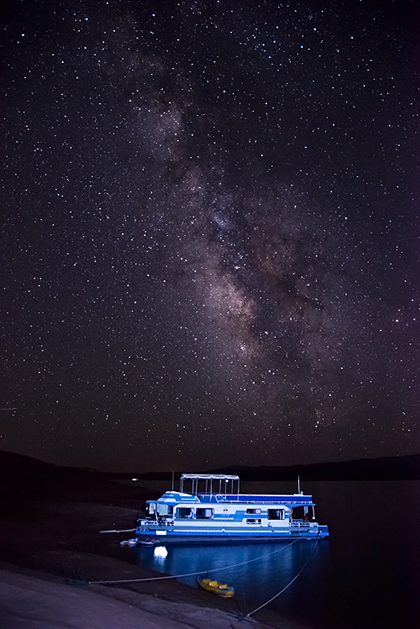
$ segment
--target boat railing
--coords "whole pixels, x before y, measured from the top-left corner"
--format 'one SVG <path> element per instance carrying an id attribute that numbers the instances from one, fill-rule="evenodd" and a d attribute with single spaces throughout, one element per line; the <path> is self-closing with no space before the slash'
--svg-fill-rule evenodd
<path id="1" fill-rule="evenodd" d="M 285 504 L 293 507 L 302 506 L 313 506 L 312 497 L 301 495 L 297 496 L 289 495 L 269 495 L 225 494 L 219 494 L 201 493 L 197 495 L 201 503 L 202 502 L 214 503 L 214 502 L 246 504 Z"/>
<path id="2" fill-rule="evenodd" d="M 146 519 L 141 521 L 142 525 L 146 525 L 152 527 L 169 526 L 173 523 L 172 520 L 162 519 L 158 520 Z"/>
<path id="3" fill-rule="evenodd" d="M 199 488 L 204 488 L 204 494 L 227 494 L 230 487 L 230 492 L 233 493 L 236 486 L 236 491 L 239 495 L 240 480 L 239 477 L 235 475 L 205 474 L 182 474 L 180 480 L 180 492 L 184 493 L 184 483 L 188 481 L 191 485 L 191 494 L 196 495 L 200 493 Z"/>
<path id="4" fill-rule="evenodd" d="M 292 531 L 308 531 L 313 528 L 315 528 L 319 526 L 317 522 L 311 522 L 303 520 L 292 519 L 290 522 L 290 527 Z"/>

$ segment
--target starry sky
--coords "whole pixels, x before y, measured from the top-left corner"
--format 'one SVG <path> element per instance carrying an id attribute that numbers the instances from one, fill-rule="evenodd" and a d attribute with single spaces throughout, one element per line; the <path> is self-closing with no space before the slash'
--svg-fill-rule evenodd
<path id="1" fill-rule="evenodd" d="M 281 465 L 416 453 L 420 451 L 419 391 L 420 379 L 420 170 L 420 5 L 406 0 L 290 1 L 202 0 L 193 1 L 5 0 L 1 10 L 1 326 L 0 447 L 62 465 L 76 465 L 111 471 L 196 471 L 228 465 Z"/>

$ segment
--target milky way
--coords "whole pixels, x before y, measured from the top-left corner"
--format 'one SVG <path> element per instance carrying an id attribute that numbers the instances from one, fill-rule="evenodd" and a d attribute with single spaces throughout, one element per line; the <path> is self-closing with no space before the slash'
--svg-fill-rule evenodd
<path id="1" fill-rule="evenodd" d="M 3 276 L 1 430 L 0 447 L 59 463 L 111 469 L 172 469 L 190 471 L 231 464 L 283 464 L 418 452 L 417 392 L 419 383 L 418 318 L 420 303 L 418 273 L 419 38 L 420 16 L 415 8 L 395 3 L 350 2 L 340 9 L 334 3 L 152 2 L 33 2 L 8 2 L 4 11 L 1 65 L 3 91 L 2 260 Z"/>

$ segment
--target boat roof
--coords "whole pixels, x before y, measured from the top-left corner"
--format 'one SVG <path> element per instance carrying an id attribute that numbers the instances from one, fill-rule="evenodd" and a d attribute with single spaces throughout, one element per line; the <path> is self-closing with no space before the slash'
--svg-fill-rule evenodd
<path id="1" fill-rule="evenodd" d="M 194 479 L 202 480 L 200 479 L 209 480 L 240 480 L 239 476 L 235 475 L 217 474 L 181 474 L 181 480 L 188 479 Z"/>
<path id="2" fill-rule="evenodd" d="M 226 504 L 235 505 L 239 507 L 261 505 L 283 505 L 291 507 L 306 506 L 314 505 L 311 495 L 297 494 L 281 494 L 277 495 L 271 494 L 224 494 L 220 495 L 210 494 L 202 494 L 194 495 L 173 491 L 165 492 L 158 500 L 147 500 L 146 503 L 164 503 L 172 505 L 193 504 L 197 505 L 202 504 Z"/>
<path id="3" fill-rule="evenodd" d="M 170 503 L 174 505 L 182 503 L 199 503 L 200 499 L 195 495 L 173 491 L 166 491 L 160 498 L 156 500 L 147 500 L 146 503 Z"/>

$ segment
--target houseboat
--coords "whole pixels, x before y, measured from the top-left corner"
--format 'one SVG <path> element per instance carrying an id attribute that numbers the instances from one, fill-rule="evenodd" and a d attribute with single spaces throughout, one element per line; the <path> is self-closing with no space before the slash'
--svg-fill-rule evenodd
<path id="1" fill-rule="evenodd" d="M 139 543 L 227 543 L 256 541 L 261 542 L 287 541 L 301 538 L 306 539 L 327 538 L 329 534 L 327 525 L 320 525 L 315 520 L 314 503 L 311 496 L 302 494 L 299 485 L 297 494 L 240 494 L 240 478 L 235 475 L 201 474 L 182 474 L 179 491 L 167 491 L 158 500 L 148 500 L 146 517 L 138 517 L 135 533 Z"/>

